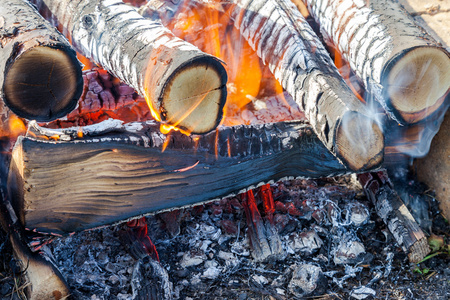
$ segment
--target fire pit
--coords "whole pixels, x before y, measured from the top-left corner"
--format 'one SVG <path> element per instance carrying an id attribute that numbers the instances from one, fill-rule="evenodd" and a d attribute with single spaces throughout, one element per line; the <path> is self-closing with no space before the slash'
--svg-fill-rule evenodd
<path id="1" fill-rule="evenodd" d="M 298 9 L 289 1 L 155 1 L 133 3 L 139 10 L 118 1 L 73 1 L 65 5 L 53 0 L 35 0 L 39 12 L 69 38 L 85 65 L 82 79 L 84 86 L 77 108 L 63 118 L 49 114 L 32 121 L 4 99 L 4 162 L 10 166 L 2 168 L 2 225 L 7 233 L 0 249 L 5 261 L 17 262 L 17 269 L 11 265 L 0 290 L 2 294 L 33 298 L 118 299 L 297 299 L 308 297 L 327 299 L 403 298 L 442 297 L 448 296 L 448 227 L 434 197 L 408 175 L 408 161 L 426 154 L 448 108 L 449 51 L 413 24 L 412 17 L 396 3 L 337 1 L 302 1 Z M 20 71 L 14 71 L 5 84 L 16 103 L 30 93 L 15 91 L 14 81 L 21 83 Z M 24 87 L 41 88 L 51 93 L 61 86 L 53 83 L 54 67 L 50 65 L 47 85 L 26 83 Z M 66 105 L 81 92 L 77 90 L 70 95 L 47 101 L 57 108 L 59 99 Z M 11 54 L 13 66 L 20 66 L 30 60 Z M 23 274 L 24 282 L 13 287 L 10 280 Z M 11 0 L 15 6 L 30 5 L 18 0 Z M 426 85 L 422 78 L 437 78 Z M 80 82 L 75 71 L 70 80 Z M 432 283 L 421 289 L 422 280 Z"/>

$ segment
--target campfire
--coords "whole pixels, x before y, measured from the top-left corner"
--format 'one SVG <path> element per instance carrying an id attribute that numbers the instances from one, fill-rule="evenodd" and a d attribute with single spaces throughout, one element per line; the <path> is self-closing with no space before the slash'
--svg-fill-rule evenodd
<path id="1" fill-rule="evenodd" d="M 377 296 L 376 286 L 389 278 L 395 260 L 417 264 L 430 257 L 448 252 L 448 245 L 432 227 L 428 211 L 437 211 L 438 202 L 404 200 L 414 197 L 411 186 L 401 190 L 410 161 L 426 155 L 447 111 L 450 76 L 450 53 L 420 27 L 396 1 L 291 1 L 286 0 L 216 1 L 121 1 L 7 0 L 0 4 L 3 60 L 2 115 L 1 222 L 26 283 L 27 296 L 33 299 L 85 298 L 83 288 L 91 299 L 114 296 L 120 299 L 177 299 L 206 298 L 205 288 L 215 290 L 214 299 L 236 297 L 244 276 L 250 290 L 238 299 L 264 294 L 278 300 L 328 294 L 332 296 L 329 286 L 342 288 L 366 269 L 372 272 L 356 287 L 348 289 L 347 295 L 359 299 Z M 443 212 L 448 215 L 448 199 L 441 199 Z M 424 203 L 421 211 L 407 209 Z M 103 296 L 91 294 L 102 289 Z"/>

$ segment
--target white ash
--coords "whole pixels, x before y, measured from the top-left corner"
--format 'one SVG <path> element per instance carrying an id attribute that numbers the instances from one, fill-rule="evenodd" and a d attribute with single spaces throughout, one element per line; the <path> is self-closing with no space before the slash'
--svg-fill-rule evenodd
<path id="1" fill-rule="evenodd" d="M 368 298 L 369 297 L 374 297 L 376 296 L 376 292 L 372 289 L 368 287 L 364 286 L 361 286 L 361 287 L 354 289 L 350 294 L 351 297 L 359 300 Z"/>
<path id="2" fill-rule="evenodd" d="M 147 218 L 150 236 L 158 251 L 164 272 L 155 273 L 149 263 L 132 257 L 120 238 L 124 225 L 79 233 L 69 237 L 57 239 L 50 244 L 56 263 L 67 280 L 77 299 L 137 299 L 142 290 L 161 287 L 153 292 L 161 293 L 160 299 L 198 299 L 261 299 L 262 295 L 280 299 L 300 298 L 304 295 L 317 296 L 335 292 L 336 287 L 349 298 L 352 290 L 365 286 L 376 291 L 380 280 L 377 271 L 384 279 L 389 274 L 392 257 L 389 253 L 394 253 L 395 246 L 385 244 L 382 258 L 376 261 L 366 257 L 365 246 L 367 232 L 380 235 L 376 239 L 383 240 L 381 230 L 373 231 L 374 210 L 370 210 L 366 202 L 358 202 L 362 198 L 360 191 L 346 188 L 346 179 L 341 183 L 333 181 L 326 184 L 311 180 L 293 180 L 273 184 L 273 194 L 279 208 L 296 208 L 302 215 L 291 215 L 288 210 L 274 212 L 280 217 L 273 220 L 283 220 L 283 224 L 276 224 L 286 256 L 282 261 L 258 262 L 252 257 L 244 212 L 239 199 L 233 198 L 199 207 L 182 210 L 180 233 L 173 237 L 166 231 L 162 220 L 158 215 Z M 349 212 L 360 203 L 363 211 L 371 212 L 370 220 L 359 224 L 352 221 Z M 367 270 L 359 265 L 371 265 L 371 272 L 362 279 L 361 275 Z M 322 218 L 318 216 L 318 212 L 323 212 Z M 219 207 L 222 212 L 217 214 Z"/>
<path id="3" fill-rule="evenodd" d="M 319 285 L 326 285 L 326 279 L 323 274 L 322 269 L 318 266 L 310 264 L 298 264 L 293 269 L 292 278 L 288 285 L 288 289 L 290 293 L 297 297 L 304 297 L 311 294 L 316 290 Z"/>

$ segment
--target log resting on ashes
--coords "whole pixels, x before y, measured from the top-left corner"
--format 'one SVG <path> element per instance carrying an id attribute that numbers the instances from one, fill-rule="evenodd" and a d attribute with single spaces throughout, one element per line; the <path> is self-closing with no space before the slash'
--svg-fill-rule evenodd
<path id="1" fill-rule="evenodd" d="M 397 121 L 403 124 L 419 122 L 439 109 L 446 109 L 448 105 L 445 98 L 450 86 L 450 55 L 448 51 L 437 43 L 425 30 L 417 25 L 411 15 L 395 0 L 303 0 L 312 15 L 320 25 L 322 33 L 326 41 L 336 46 L 355 72 L 363 81 L 368 90 Z"/>
<path id="2" fill-rule="evenodd" d="M 343 165 L 327 150 L 308 125 L 301 122 L 288 122 L 249 126 L 221 127 L 215 132 L 191 138 L 176 131 L 167 136 L 160 133 L 156 122 L 122 124 L 118 121 L 111 121 L 84 127 L 82 139 L 77 137 L 82 134 L 78 128 L 59 130 L 49 130 L 32 125 L 27 136 L 19 138 L 13 151 L 9 185 L 12 189 L 13 205 L 25 227 L 43 232 L 68 233 L 124 221 L 154 212 L 198 204 L 237 194 L 266 183 L 294 177 L 315 178 L 345 174 L 351 171 Z"/>
<path id="3" fill-rule="evenodd" d="M 35 300 L 48 299 L 62 299 L 68 297 L 70 293 L 67 283 L 55 265 L 50 260 L 43 257 L 40 253 L 31 251 L 27 245 L 25 231 L 16 214 L 7 195 L 7 190 L 5 182 L 6 174 L 4 174 L 5 167 L 2 159 L 0 159 L 0 220 L 1 226 L 6 233 L 21 272 L 26 281 L 23 285 L 27 294 L 27 299 Z"/>
<path id="4" fill-rule="evenodd" d="M 188 132 L 200 134 L 213 130 L 221 121 L 226 95 L 227 74 L 221 62 L 215 57 L 202 52 L 192 45 L 176 37 L 159 22 L 145 19 L 137 13 L 136 9 L 118 0 L 74 0 L 68 1 L 46 0 L 33 0 L 41 12 L 55 25 L 59 25 L 78 51 L 132 87 L 140 94 L 145 97 L 156 118 L 166 124 L 176 126 Z"/>
<path id="5" fill-rule="evenodd" d="M 74 109 L 82 92 L 83 84 L 81 69 L 81 65 L 77 59 L 76 54 L 66 39 L 38 13 L 36 9 L 25 0 L 1 0 L 0 5 L 0 81 L 1 97 L 9 109 L 21 117 L 41 121 L 48 121 L 62 117 Z"/>
<path id="6" fill-rule="evenodd" d="M 268 65 L 275 77 L 292 96 L 305 113 L 318 137 L 337 158 L 352 170 L 359 171 L 372 168 L 383 160 L 384 137 L 375 120 L 370 117 L 365 105 L 360 102 L 343 80 L 326 50 L 307 22 L 290 1 L 262 0 L 241 1 L 236 0 L 229 2 L 223 2 L 224 8 L 230 13 L 235 25 L 264 63 Z"/>
<path id="7" fill-rule="evenodd" d="M 407 254 L 410 262 L 417 263 L 423 259 L 430 251 L 427 239 L 425 235 L 401 199 L 395 191 L 393 185 L 389 179 L 386 171 L 378 171 L 380 172 L 367 173 L 358 175 L 358 178 L 367 196 L 373 203 L 377 212 L 392 234 L 397 242 Z"/>

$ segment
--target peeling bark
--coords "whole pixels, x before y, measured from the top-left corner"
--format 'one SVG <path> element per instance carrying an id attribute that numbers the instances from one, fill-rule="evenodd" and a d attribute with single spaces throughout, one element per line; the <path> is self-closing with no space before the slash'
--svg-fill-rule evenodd
<path id="1" fill-rule="evenodd" d="M 320 139 L 332 153 L 352 170 L 362 170 L 379 165 L 383 158 L 384 141 L 382 132 L 374 120 L 369 116 L 365 106 L 358 100 L 345 83 L 319 39 L 295 7 L 290 1 L 278 0 L 250 0 L 244 1 L 234 0 L 232 5 L 228 2 L 224 4 L 231 11 L 231 16 L 242 35 L 256 51 L 258 55 L 269 68 L 286 91 L 290 93 L 298 104 L 304 111 L 314 130 Z"/>
<path id="2" fill-rule="evenodd" d="M 1 96 L 8 108 L 21 117 L 41 121 L 50 121 L 64 116 L 75 108 L 78 99 L 82 93 L 83 85 L 81 70 L 81 65 L 77 59 L 76 54 L 66 39 L 37 12 L 26 0 L 2 0 L 0 4 L 0 82 Z"/>
<path id="3" fill-rule="evenodd" d="M 80 53 L 100 65 L 106 70 L 132 87 L 140 94 L 145 97 L 149 105 L 155 111 L 155 117 L 163 122 L 193 133 L 205 133 L 215 128 L 221 120 L 226 96 L 226 87 L 227 75 L 222 63 L 216 58 L 202 52 L 192 45 L 177 38 L 159 22 L 147 20 L 138 14 L 135 9 L 119 0 L 99 0 L 95 1 L 83 0 L 62 1 L 50 0 L 33 0 L 55 25 L 59 25 L 65 34 L 69 36 L 73 44 Z"/>
<path id="4" fill-rule="evenodd" d="M 368 91 L 372 93 L 390 115 L 401 124 L 414 123 L 422 120 L 437 110 L 446 109 L 445 96 L 450 86 L 450 54 L 420 27 L 415 22 L 405 9 L 396 0 L 375 0 L 371 1 L 355 0 L 303 0 L 312 15 L 321 26 L 321 31 L 328 42 L 337 46 L 339 50 L 359 77 L 363 80 Z"/>

